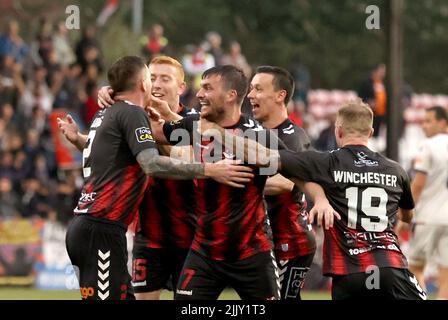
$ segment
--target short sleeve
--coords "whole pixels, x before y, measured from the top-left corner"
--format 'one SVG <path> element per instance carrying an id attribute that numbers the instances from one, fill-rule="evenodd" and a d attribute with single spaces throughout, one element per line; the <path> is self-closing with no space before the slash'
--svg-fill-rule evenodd
<path id="1" fill-rule="evenodd" d="M 430 152 L 428 143 L 424 143 L 420 146 L 418 154 L 415 159 L 414 164 L 414 169 L 417 171 L 425 172 L 426 173 L 430 170 L 431 164 L 431 152 Z"/>
<path id="2" fill-rule="evenodd" d="M 299 151 L 303 151 L 310 150 L 311 143 L 309 138 L 303 129 L 299 127 L 295 127 L 293 133 L 289 135 L 283 133 L 282 140 L 285 144 L 286 146 L 289 150 L 298 152 Z"/>
<path id="3" fill-rule="evenodd" d="M 404 170 L 401 170 L 401 180 L 403 192 L 399 201 L 399 207 L 405 209 L 410 210 L 414 209 L 415 205 L 411 190 L 410 184 L 410 180 L 407 174 Z"/>
<path id="4" fill-rule="evenodd" d="M 140 107 L 134 106 L 127 106 L 121 108 L 117 115 L 117 121 L 120 129 L 133 155 L 136 156 L 143 150 L 148 149 L 157 148 L 151 132 L 149 120 L 145 112 Z"/>
<path id="5" fill-rule="evenodd" d="M 288 178 L 296 178 L 305 181 L 312 181 L 323 185 L 329 181 L 329 165 L 328 161 L 329 157 L 327 153 L 323 153 L 312 151 L 295 152 L 288 150 L 279 150 L 281 166 L 280 173 Z"/>

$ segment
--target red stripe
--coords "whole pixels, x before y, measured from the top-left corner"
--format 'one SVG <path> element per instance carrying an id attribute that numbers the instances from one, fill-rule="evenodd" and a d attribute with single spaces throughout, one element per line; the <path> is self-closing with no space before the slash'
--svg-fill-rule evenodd
<path id="1" fill-rule="evenodd" d="M 147 240 L 147 246 L 151 248 L 161 248 L 162 231 L 160 227 L 161 223 L 161 218 L 160 213 L 156 207 L 154 197 L 152 191 L 153 185 L 150 186 L 148 186 L 145 192 L 144 204 L 142 209 L 145 210 L 140 213 L 142 222 L 142 233 Z"/>
<path id="2" fill-rule="evenodd" d="M 92 206 L 92 212 L 94 216 L 107 218 L 112 220 L 109 215 L 112 212 L 108 212 L 109 204 L 113 194 L 116 189 L 115 183 L 111 181 L 105 184 L 100 192 L 99 198 L 95 198 L 95 200 Z"/>
<path id="3" fill-rule="evenodd" d="M 204 239 L 204 235 L 200 232 L 204 227 L 204 218 L 207 213 L 206 208 L 206 202 L 204 189 L 206 181 L 204 180 L 196 180 L 197 185 L 195 191 L 196 204 L 197 224 L 196 230 L 194 238 L 192 245 L 192 249 L 198 251 L 200 250 L 200 245 Z"/>
<path id="4" fill-rule="evenodd" d="M 247 184 L 247 193 L 245 197 L 245 208 L 243 212 L 243 218 L 241 222 L 242 230 L 242 240 L 239 247 L 240 255 L 240 259 L 246 258 L 258 252 L 266 251 L 272 249 L 272 244 L 265 231 L 264 225 L 266 221 L 266 210 L 262 199 L 262 195 L 260 191 L 254 183 Z M 252 246 L 248 246 L 252 240 L 253 241 Z"/>
<path id="5" fill-rule="evenodd" d="M 111 193 L 113 196 L 108 198 L 109 202 L 107 207 L 112 208 L 108 218 L 114 221 L 120 221 L 126 224 L 131 223 L 134 219 L 140 204 L 143 198 L 143 192 L 146 185 L 146 180 L 139 189 L 138 186 L 139 174 L 141 174 L 141 169 L 138 163 L 126 168 L 123 177 L 121 185 L 114 189 Z M 133 199 L 129 197 L 137 197 Z"/>
<path id="6" fill-rule="evenodd" d="M 324 273 L 347 274 L 347 263 L 345 253 L 340 249 L 339 244 L 338 230 L 336 230 L 337 226 L 333 227 L 328 230 L 324 230 L 324 269 Z"/>
<path id="7" fill-rule="evenodd" d="M 229 230 L 227 226 L 230 225 L 228 222 L 230 215 L 230 208 L 228 205 L 231 200 L 231 187 L 224 185 L 220 184 L 216 184 L 218 189 L 217 200 L 218 198 L 218 207 L 215 214 L 212 224 L 212 232 L 213 242 L 215 245 L 211 246 L 212 256 L 218 260 L 224 259 L 225 256 L 228 250 L 233 250 L 233 248 L 229 248 L 228 233 Z M 212 201 L 216 201 L 213 198 Z"/>
<path id="8" fill-rule="evenodd" d="M 387 254 L 388 260 L 389 258 L 389 263 L 391 267 L 396 267 L 398 268 L 407 267 L 406 263 L 404 262 L 406 261 L 402 253 L 394 251 L 388 251 Z"/>
<path id="9" fill-rule="evenodd" d="M 167 206 L 169 209 L 171 227 L 170 233 L 166 235 L 172 237 L 175 245 L 180 248 L 189 248 L 192 240 L 192 229 L 189 223 L 189 214 L 187 211 L 187 204 L 183 195 L 183 192 L 189 192 L 193 190 L 181 190 L 180 186 L 184 186 L 183 182 L 172 180 L 166 180 L 165 184 L 169 198 L 164 200 L 171 205 Z"/>
<path id="10" fill-rule="evenodd" d="M 361 254 L 360 253 L 358 257 L 359 259 L 359 268 L 360 266 L 359 272 L 365 272 L 368 267 L 371 266 L 376 265 L 376 262 L 374 256 L 376 252 L 377 249 L 370 251 Z"/>

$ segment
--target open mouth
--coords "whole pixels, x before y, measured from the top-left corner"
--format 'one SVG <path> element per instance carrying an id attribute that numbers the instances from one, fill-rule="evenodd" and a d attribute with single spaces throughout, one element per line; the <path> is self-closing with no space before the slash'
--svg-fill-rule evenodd
<path id="1" fill-rule="evenodd" d="M 254 110 L 256 110 L 261 107 L 260 106 L 259 104 L 252 104 L 252 109 Z"/>
<path id="2" fill-rule="evenodd" d="M 164 95 L 162 93 L 154 92 L 153 91 L 152 95 L 157 98 L 162 98 Z"/>

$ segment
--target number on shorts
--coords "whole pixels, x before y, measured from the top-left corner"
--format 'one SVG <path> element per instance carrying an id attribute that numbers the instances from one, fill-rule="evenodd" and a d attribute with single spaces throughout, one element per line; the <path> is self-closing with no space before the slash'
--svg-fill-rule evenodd
<path id="1" fill-rule="evenodd" d="M 132 281 L 135 282 L 140 282 L 146 280 L 147 273 L 146 264 L 146 259 L 135 259 L 133 262 L 133 266 L 132 271 L 133 269 Z"/>
<path id="2" fill-rule="evenodd" d="M 186 277 L 182 284 L 181 289 L 184 290 L 187 286 L 189 282 L 190 282 L 196 271 L 192 269 L 186 269 L 184 272 L 184 274 Z"/>

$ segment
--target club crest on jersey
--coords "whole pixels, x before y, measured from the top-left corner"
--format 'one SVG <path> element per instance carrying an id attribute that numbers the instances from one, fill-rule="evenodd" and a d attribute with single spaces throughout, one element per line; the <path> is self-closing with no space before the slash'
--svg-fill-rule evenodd
<path id="1" fill-rule="evenodd" d="M 358 160 L 354 160 L 354 163 L 356 167 L 366 167 L 364 166 L 370 167 L 374 167 L 378 166 L 378 161 L 368 159 L 366 154 L 365 153 L 361 151 L 356 154 Z"/>
<path id="2" fill-rule="evenodd" d="M 294 127 L 291 123 L 291 125 L 283 129 L 283 133 L 290 135 L 290 134 L 294 133 Z"/>
<path id="3" fill-rule="evenodd" d="M 137 128 L 135 131 L 136 137 L 138 142 L 141 143 L 150 141 L 154 141 L 150 129 L 145 127 L 140 127 L 142 128 Z"/>

